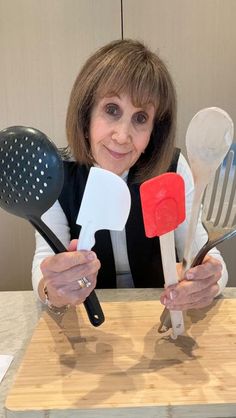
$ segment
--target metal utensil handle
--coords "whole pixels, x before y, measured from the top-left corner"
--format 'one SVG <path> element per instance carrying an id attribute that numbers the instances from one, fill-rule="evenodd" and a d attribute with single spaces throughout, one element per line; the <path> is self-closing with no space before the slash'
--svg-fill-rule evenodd
<path id="1" fill-rule="evenodd" d="M 64 252 L 67 252 L 67 250 L 61 242 L 51 230 L 47 226 L 40 218 L 28 217 L 29 222 L 33 225 L 46 241 L 55 253 L 56 254 Z M 84 302 L 84 305 L 90 321 L 92 325 L 96 327 L 100 325 L 104 322 L 105 318 L 100 304 L 96 294 L 94 290 L 93 290 Z"/>
<path id="2" fill-rule="evenodd" d="M 236 234 L 236 230 L 235 230 L 225 234 L 219 238 L 214 240 L 208 241 L 206 243 L 199 251 L 195 258 L 194 259 L 190 267 L 194 267 L 201 264 L 204 258 L 209 251 L 217 245 L 224 241 L 224 240 L 229 239 L 235 236 Z M 161 333 L 165 332 L 169 329 L 171 328 L 171 324 L 170 313 L 168 309 L 164 308 L 160 318 L 160 325 L 157 332 Z"/>
<path id="3" fill-rule="evenodd" d="M 206 255 L 210 250 L 224 241 L 233 237 L 236 235 L 236 230 L 234 230 L 223 235 L 217 239 L 208 241 L 205 244 L 200 250 L 194 259 L 191 265 L 191 267 L 194 267 L 201 264 L 203 260 Z"/>

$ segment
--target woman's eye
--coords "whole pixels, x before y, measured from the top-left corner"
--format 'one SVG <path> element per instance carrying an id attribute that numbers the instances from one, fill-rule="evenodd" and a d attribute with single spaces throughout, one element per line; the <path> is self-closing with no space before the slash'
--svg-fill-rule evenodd
<path id="1" fill-rule="evenodd" d="M 106 113 L 110 115 L 117 116 L 119 113 L 119 107 L 117 105 L 113 104 L 109 104 L 107 105 L 106 106 Z"/>
<path id="2" fill-rule="evenodd" d="M 136 123 L 140 124 L 144 124 L 147 120 L 148 118 L 146 114 L 147 113 L 142 113 L 144 112 L 135 114 L 134 118 Z"/>

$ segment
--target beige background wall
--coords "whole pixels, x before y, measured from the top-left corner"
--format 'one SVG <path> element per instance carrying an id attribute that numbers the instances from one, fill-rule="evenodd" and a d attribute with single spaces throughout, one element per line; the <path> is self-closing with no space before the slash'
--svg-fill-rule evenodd
<path id="1" fill-rule="evenodd" d="M 28 125 L 40 129 L 50 137 L 59 145 L 65 144 L 65 116 L 70 90 L 81 65 L 93 50 L 113 39 L 121 37 L 120 0 L 0 0 L 0 129 L 14 125 Z M 0 210 L 0 290 L 23 289 L 31 287 L 31 262 L 34 249 L 34 237 L 32 228 L 26 221 L 18 219 Z"/>
<path id="2" fill-rule="evenodd" d="M 92 51 L 101 45 L 113 39 L 120 38 L 122 33 L 121 10 L 121 0 L 0 0 L 0 129 L 13 125 L 30 125 L 40 129 L 48 135 L 59 145 L 65 144 L 65 115 L 70 89 L 80 66 Z M 141 39 L 158 52 L 167 63 L 176 84 L 179 102 L 178 125 L 178 143 L 185 153 L 184 138 L 188 122 L 199 108 L 210 106 L 219 106 L 229 112 L 234 121 L 236 121 L 236 28 L 235 24 L 236 8 L 236 0 L 146 0 L 123 0 L 123 27 L 124 37 Z M 29 288 L 31 261 L 34 248 L 33 231 L 26 221 L 18 219 L 0 210 L 0 263 L 1 269 L 0 290 Z M 236 264 L 234 253 L 235 240 L 223 245 L 223 252 L 229 266 L 231 285 L 236 285 L 234 275 Z"/>
<path id="3" fill-rule="evenodd" d="M 195 113 L 202 108 L 210 106 L 219 106 L 228 112 L 233 120 L 236 128 L 236 15 L 236 0 L 149 0 L 145 2 L 137 0 L 125 0 L 124 5 L 124 36 L 132 38 L 139 38 L 145 40 L 154 50 L 158 51 L 161 56 L 167 63 L 169 69 L 173 75 L 178 95 L 178 142 L 186 157 L 185 148 L 185 133 L 189 122 Z M 220 248 L 227 264 L 229 272 L 229 285 L 236 286 L 236 259 L 235 255 L 236 237 L 234 239 L 222 244 Z"/>

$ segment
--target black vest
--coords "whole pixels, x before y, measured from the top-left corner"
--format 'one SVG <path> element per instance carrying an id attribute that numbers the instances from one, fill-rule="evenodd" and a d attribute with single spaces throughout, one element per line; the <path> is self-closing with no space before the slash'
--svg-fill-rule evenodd
<path id="1" fill-rule="evenodd" d="M 160 288 L 164 286 L 164 281 L 159 240 L 159 237 L 149 238 L 145 236 L 139 190 L 140 184 L 131 184 L 130 180 L 132 173 L 132 169 L 130 171 L 127 182 L 131 195 L 131 210 L 126 225 L 126 234 L 128 258 L 135 287 L 140 288 Z M 61 206 L 67 218 L 70 229 L 71 239 L 78 239 L 81 227 L 75 223 L 76 221 L 80 206 L 89 171 L 85 166 L 80 166 L 75 162 L 64 161 L 64 185 L 59 200 Z M 93 249 L 101 263 L 101 267 L 98 273 L 97 282 L 97 288 L 116 288 L 116 275 L 114 258 L 110 234 L 109 230 L 101 230 L 96 232 L 95 236 L 96 242 Z M 174 158 L 168 171 L 176 172 L 180 150 L 176 149 Z"/>

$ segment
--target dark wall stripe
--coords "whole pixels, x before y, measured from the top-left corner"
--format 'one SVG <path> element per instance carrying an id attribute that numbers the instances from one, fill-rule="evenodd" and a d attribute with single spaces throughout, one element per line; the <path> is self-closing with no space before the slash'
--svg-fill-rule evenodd
<path id="1" fill-rule="evenodd" d="M 123 34 L 124 27 L 123 12 L 123 0 L 121 0 L 121 39 L 124 39 L 124 35 L 123 37 L 124 33 Z"/>

